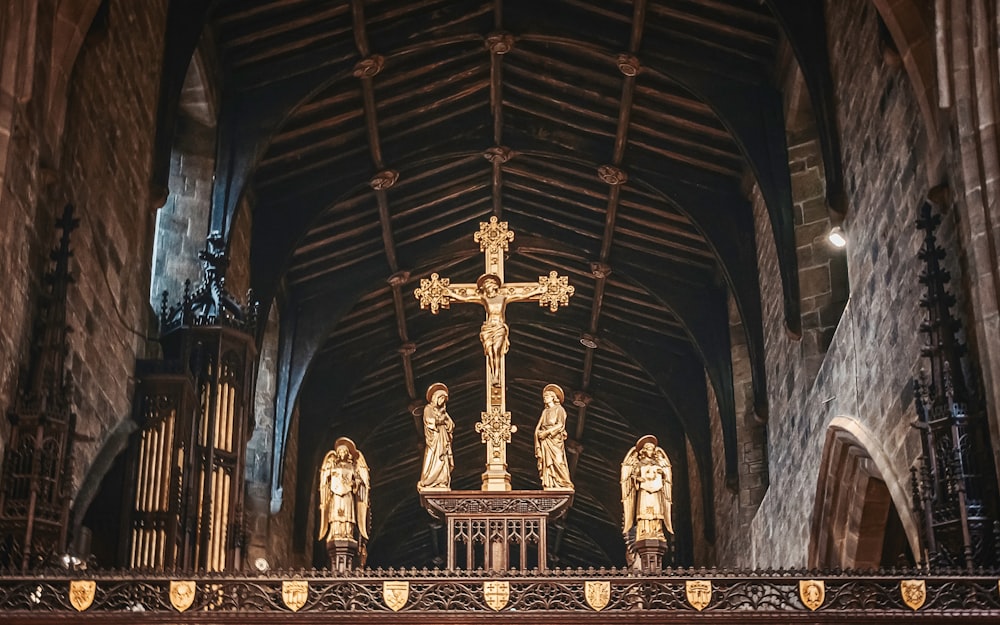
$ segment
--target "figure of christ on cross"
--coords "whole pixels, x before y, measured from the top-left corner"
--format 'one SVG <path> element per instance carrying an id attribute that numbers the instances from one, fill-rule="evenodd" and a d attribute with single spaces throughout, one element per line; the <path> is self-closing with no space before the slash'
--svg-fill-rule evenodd
<path id="1" fill-rule="evenodd" d="M 470 293 L 465 289 L 453 289 L 453 300 L 461 302 L 480 302 L 486 311 L 486 319 L 481 327 L 480 336 L 486 360 L 488 384 L 493 387 L 501 387 L 502 362 L 509 348 L 509 328 L 506 322 L 506 307 L 509 302 L 530 300 L 534 296 L 538 295 L 538 289 L 521 289 L 515 290 L 503 289 L 500 278 L 493 274 L 485 274 L 478 279 L 475 292 Z"/>
<path id="2" fill-rule="evenodd" d="M 509 348 L 509 328 L 506 322 L 506 308 L 508 303 L 522 301 L 537 301 L 554 312 L 562 305 L 567 305 L 574 290 L 566 277 L 561 277 L 554 271 L 532 283 L 503 283 L 503 256 L 515 234 L 507 228 L 507 222 L 499 222 L 494 215 L 489 222 L 480 222 L 480 231 L 474 235 L 485 256 L 485 272 L 475 283 L 451 284 L 449 279 L 432 272 L 430 279 L 421 279 L 421 286 L 414 292 L 422 308 L 429 308 L 434 315 L 442 308 L 449 308 L 452 301 L 464 303 L 479 303 L 486 310 L 486 318 L 481 328 L 480 337 L 486 362 L 487 390 L 487 406 L 477 427 L 487 448 L 487 469 L 483 476 L 483 490 L 510 490 L 510 479 L 506 469 L 506 445 L 513 430 L 510 424 L 510 416 L 505 409 L 505 356 Z"/>

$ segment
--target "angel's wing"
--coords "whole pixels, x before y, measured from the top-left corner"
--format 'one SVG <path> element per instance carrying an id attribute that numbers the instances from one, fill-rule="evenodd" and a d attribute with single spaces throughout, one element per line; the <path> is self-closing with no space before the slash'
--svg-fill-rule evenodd
<path id="1" fill-rule="evenodd" d="M 329 508 L 332 503 L 332 495 L 331 484 L 333 468 L 336 461 L 336 456 L 335 451 L 331 450 L 325 456 L 321 467 L 319 483 L 319 499 L 320 517 L 318 525 L 319 529 L 319 539 L 323 539 L 327 534 L 329 530 Z"/>
<path id="2" fill-rule="evenodd" d="M 356 473 L 356 514 L 357 524 L 361 537 L 366 540 L 369 540 L 368 529 L 368 518 L 370 507 L 370 469 L 362 452 L 358 451 L 355 469 Z"/>
<path id="3" fill-rule="evenodd" d="M 638 462 L 637 452 L 633 446 L 623 461 L 621 467 L 621 475 L 620 480 L 623 511 L 623 533 L 627 534 L 634 524 L 635 520 L 635 484 L 634 475 Z"/>
<path id="4" fill-rule="evenodd" d="M 663 472 L 663 486 L 659 493 L 661 508 L 664 513 L 664 523 L 666 531 L 671 534 L 674 533 L 672 525 L 672 468 L 669 459 L 666 454 L 661 448 L 657 448 L 657 452 L 656 459 Z"/>

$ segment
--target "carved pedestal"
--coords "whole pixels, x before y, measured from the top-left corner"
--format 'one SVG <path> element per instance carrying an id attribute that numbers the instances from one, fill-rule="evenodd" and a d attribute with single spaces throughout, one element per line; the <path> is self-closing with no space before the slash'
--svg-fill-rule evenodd
<path id="1" fill-rule="evenodd" d="M 642 539 L 635 542 L 632 547 L 639 562 L 639 567 L 644 571 L 652 571 L 657 572 L 662 570 L 663 564 L 663 559 L 667 549 L 667 541 L 659 539 Z"/>
<path id="2" fill-rule="evenodd" d="M 357 565 L 358 549 L 359 545 L 357 541 L 348 539 L 329 540 L 326 544 L 330 562 L 331 570 L 335 571 L 342 572 L 354 569 Z"/>
<path id="3" fill-rule="evenodd" d="M 445 522 L 447 535 L 447 569 L 452 570 L 474 570 L 480 568 L 487 570 L 532 569 L 546 570 L 547 536 L 548 523 L 564 516 L 572 503 L 573 491 L 509 491 L 503 492 L 469 491 L 421 492 L 421 503 L 432 516 Z"/>

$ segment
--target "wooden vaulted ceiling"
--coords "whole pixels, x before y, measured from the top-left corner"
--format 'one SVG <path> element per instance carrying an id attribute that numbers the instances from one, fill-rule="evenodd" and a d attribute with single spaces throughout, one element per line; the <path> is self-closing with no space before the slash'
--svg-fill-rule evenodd
<path id="1" fill-rule="evenodd" d="M 760 357 L 760 310 L 751 206 L 740 186 L 747 175 L 756 178 L 768 205 L 785 277 L 786 315 L 795 319 L 794 248 L 789 257 L 790 207 L 780 99 L 772 86 L 776 54 L 790 22 L 805 23 L 801 4 L 747 0 L 260 0 L 221 0 L 204 15 L 217 54 L 222 96 L 212 225 L 228 233 L 241 198 L 248 197 L 253 211 L 252 280 L 267 302 L 277 296 L 283 329 L 278 394 L 276 483 L 294 473 L 297 546 L 308 548 L 314 468 L 336 436 L 351 436 L 368 456 L 373 472 L 374 527 L 370 564 L 432 566 L 443 549 L 415 491 L 422 451 L 418 413 L 428 384 L 443 380 L 451 389 L 449 412 L 456 421 L 454 489 L 477 489 L 485 452 L 474 429 L 484 402 L 484 366 L 478 332 L 483 313 L 477 306 L 456 306 L 435 316 L 420 309 L 412 291 L 432 272 L 470 283 L 482 272 L 482 257 L 471 235 L 494 214 L 516 231 L 507 262 L 507 280 L 531 281 L 553 269 L 568 276 L 577 293 L 557 314 L 527 303 L 509 307 L 508 407 L 518 428 L 508 453 L 514 488 L 539 488 L 531 444 L 544 384 L 559 383 L 565 390 L 576 501 L 554 541 L 561 566 L 623 563 L 617 469 L 628 448 L 642 433 L 655 433 L 674 461 L 680 556 L 689 558 L 692 542 L 712 538 L 711 523 L 696 537 L 688 520 L 695 505 L 711 511 L 712 483 L 702 480 L 703 500 L 691 501 L 686 476 L 706 473 L 723 456 L 731 486 L 735 478 L 735 425 L 730 358 L 729 300 L 736 302 L 755 364 L 758 413 L 767 411 Z M 709 427 L 708 384 L 719 399 L 724 445 L 713 444 Z M 286 434 L 297 406 L 297 465 L 285 464 Z M 172 6 L 171 22 L 182 29 L 184 13 Z M 596 338 L 596 350 L 580 344 L 584 334 Z"/>

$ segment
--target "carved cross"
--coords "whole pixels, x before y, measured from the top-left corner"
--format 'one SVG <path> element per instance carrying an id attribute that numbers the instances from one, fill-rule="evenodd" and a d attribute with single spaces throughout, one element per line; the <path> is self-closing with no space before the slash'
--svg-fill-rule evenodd
<path id="1" fill-rule="evenodd" d="M 448 309 L 452 302 L 481 304 L 488 314 L 480 334 L 486 360 L 487 380 L 487 407 L 476 427 L 487 447 L 487 469 L 483 476 L 483 491 L 505 491 L 511 489 L 506 460 L 506 445 L 516 428 L 510 424 L 510 415 L 505 409 L 505 355 L 509 346 L 506 307 L 508 303 L 520 301 L 535 301 L 555 312 L 562 306 L 567 305 L 575 289 L 569 285 L 567 277 L 561 277 L 554 271 L 532 283 L 503 283 L 504 255 L 515 233 L 508 229 L 507 222 L 501 222 L 493 215 L 488 222 L 481 222 L 479 231 L 474 237 L 485 257 L 485 272 L 475 284 L 469 283 L 452 284 L 448 278 L 442 278 L 436 273 L 422 280 L 415 294 L 422 309 L 429 309 L 435 315 L 443 308 Z"/>

